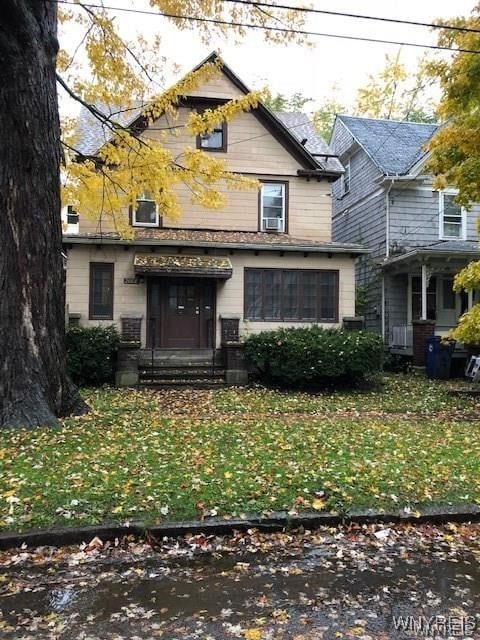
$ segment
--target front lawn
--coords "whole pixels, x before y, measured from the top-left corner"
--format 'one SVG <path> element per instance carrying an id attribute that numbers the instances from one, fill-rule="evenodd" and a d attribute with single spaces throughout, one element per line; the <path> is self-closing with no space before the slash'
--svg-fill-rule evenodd
<path id="1" fill-rule="evenodd" d="M 314 395 L 258 389 L 228 389 L 212 391 L 144 391 L 92 390 L 84 393 L 93 410 L 89 415 L 65 420 L 64 428 L 0 433 L 0 528 L 23 529 L 60 524 L 84 524 L 142 519 L 147 522 L 191 518 L 206 512 L 226 516 L 273 510 L 325 509 L 341 512 L 360 507 L 420 509 L 426 503 L 480 502 L 480 432 L 476 398 L 448 395 L 447 388 L 451 384 L 398 375 L 388 377 L 384 386 L 372 391 L 332 392 Z"/>

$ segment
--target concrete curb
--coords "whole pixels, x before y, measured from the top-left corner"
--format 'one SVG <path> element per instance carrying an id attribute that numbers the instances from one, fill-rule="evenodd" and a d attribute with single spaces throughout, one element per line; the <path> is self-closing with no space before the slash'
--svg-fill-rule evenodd
<path id="1" fill-rule="evenodd" d="M 275 512 L 269 517 L 254 515 L 244 518 L 229 519 L 213 518 L 203 521 L 198 520 L 175 522 L 168 522 L 157 525 L 148 525 L 138 521 L 129 523 L 129 525 L 112 523 L 81 527 L 70 527 L 28 531 L 23 533 L 11 532 L 0 534 L 0 550 L 21 547 L 24 543 L 27 547 L 50 546 L 62 546 L 74 544 L 87 543 L 96 536 L 104 541 L 129 536 L 141 537 L 148 533 L 156 538 L 183 536 L 187 534 L 223 535 L 238 531 L 243 531 L 253 528 L 266 532 L 281 531 L 285 529 L 294 530 L 302 527 L 310 530 L 322 526 L 336 526 L 340 524 L 388 524 L 405 523 L 418 524 L 428 522 L 439 524 L 450 522 L 471 522 L 480 521 L 480 506 L 471 504 L 456 506 L 426 507 L 416 516 L 403 510 L 392 512 L 382 512 L 371 509 L 350 512 L 344 516 L 323 512 L 311 512 L 290 516 L 285 512 Z"/>

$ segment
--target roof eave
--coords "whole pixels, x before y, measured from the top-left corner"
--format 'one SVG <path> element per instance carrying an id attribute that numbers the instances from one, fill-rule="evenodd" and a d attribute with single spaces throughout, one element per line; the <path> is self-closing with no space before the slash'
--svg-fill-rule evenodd
<path id="1" fill-rule="evenodd" d="M 386 268 L 392 265 L 397 264 L 412 258 L 419 257 L 446 258 L 444 257 L 480 257 L 480 248 L 477 250 L 452 250 L 446 249 L 440 251 L 423 248 L 418 248 L 401 255 L 390 258 L 382 263 L 381 264 L 382 268 Z"/>
<path id="2" fill-rule="evenodd" d="M 262 251 L 301 252 L 335 254 L 347 254 L 364 255 L 372 251 L 360 245 L 314 245 L 306 243 L 298 244 L 267 244 L 232 242 L 234 243 L 210 241 L 190 241 L 173 239 L 167 240 L 150 239 L 146 240 L 131 240 L 118 238 L 104 237 L 86 237 L 77 235 L 73 236 L 63 235 L 63 244 L 112 245 L 133 246 L 153 246 L 176 247 L 211 248 Z"/>

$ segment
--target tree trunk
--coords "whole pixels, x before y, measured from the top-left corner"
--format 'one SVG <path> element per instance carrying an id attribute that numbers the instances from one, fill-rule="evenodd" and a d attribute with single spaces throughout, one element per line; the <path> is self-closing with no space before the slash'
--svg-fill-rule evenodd
<path id="1" fill-rule="evenodd" d="M 64 278 L 60 205 L 60 134 L 55 75 L 56 54 L 58 49 L 56 3 L 45 0 L 1 0 L 0 9 L 0 427 L 27 427 L 58 424 L 57 417 L 86 410 L 86 406 L 67 376 L 64 328 Z"/>

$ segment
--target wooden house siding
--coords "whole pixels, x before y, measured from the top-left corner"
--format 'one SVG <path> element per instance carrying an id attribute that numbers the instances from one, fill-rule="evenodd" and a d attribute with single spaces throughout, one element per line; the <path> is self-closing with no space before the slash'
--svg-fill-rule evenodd
<path id="1" fill-rule="evenodd" d="M 227 152 L 214 154 L 215 160 L 224 160 L 228 170 L 259 180 L 285 180 L 289 185 L 289 217 L 288 230 L 290 235 L 328 242 L 331 238 L 331 209 L 330 184 L 326 179 L 308 180 L 297 176 L 297 170 L 303 168 L 285 148 L 264 126 L 251 111 L 240 115 L 228 124 L 228 141 Z M 177 220 L 163 218 L 163 227 L 248 231 L 258 231 L 258 192 L 257 188 L 236 190 L 219 185 L 217 189 L 225 195 L 226 205 L 220 210 L 211 210 L 191 202 L 191 193 L 187 185 L 181 184 L 174 188 L 182 210 L 181 217 Z M 143 137 L 158 140 L 177 157 L 186 147 L 195 148 L 195 136 L 189 135 L 181 128 L 185 122 L 190 109 L 180 107 L 178 120 L 173 122 L 162 117 L 154 123 L 155 130 L 146 130 Z M 100 221 L 80 216 L 80 233 L 109 232 L 114 230 L 114 222 L 106 215 Z M 180 127 L 181 135 L 173 136 L 157 129 L 174 125 Z M 128 218 L 128 211 L 124 210 L 123 217 Z"/>
<path id="2" fill-rule="evenodd" d="M 390 218 L 389 231 L 390 243 L 395 242 L 401 247 L 417 247 L 431 244 L 439 240 L 440 223 L 439 210 L 439 193 L 426 186 L 422 186 L 406 188 L 394 187 L 390 194 Z M 478 239 L 477 220 L 480 215 L 480 205 L 474 205 L 471 211 L 467 212 L 467 240 L 474 240 Z"/>

